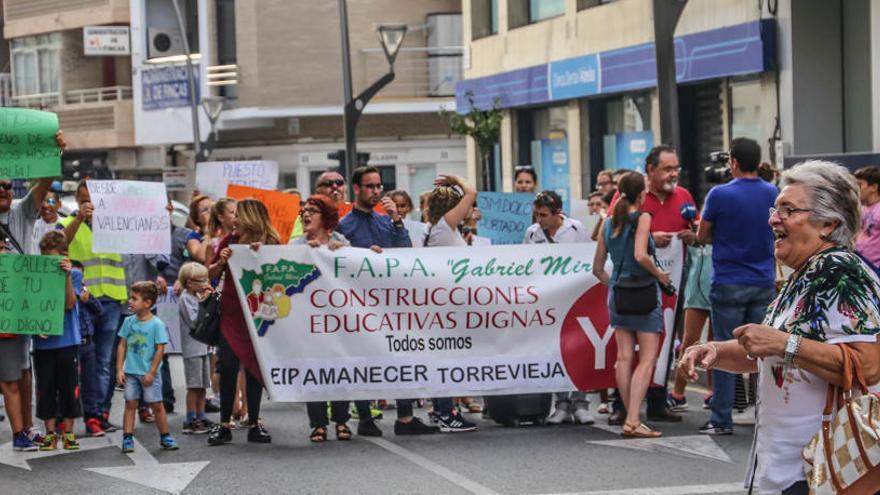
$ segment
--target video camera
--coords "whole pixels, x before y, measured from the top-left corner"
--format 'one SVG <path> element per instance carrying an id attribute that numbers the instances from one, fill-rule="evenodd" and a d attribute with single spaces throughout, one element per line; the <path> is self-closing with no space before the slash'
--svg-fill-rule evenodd
<path id="1" fill-rule="evenodd" d="M 733 178 L 728 164 L 730 157 L 729 153 L 725 151 L 716 151 L 709 154 L 709 157 L 711 164 L 703 169 L 706 179 L 709 183 L 714 183 L 718 184 L 727 182 Z"/>

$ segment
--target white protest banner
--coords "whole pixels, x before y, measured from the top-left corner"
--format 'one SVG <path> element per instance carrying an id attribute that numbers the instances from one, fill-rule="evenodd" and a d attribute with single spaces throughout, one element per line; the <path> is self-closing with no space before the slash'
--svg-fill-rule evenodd
<path id="1" fill-rule="evenodd" d="M 138 254 L 169 254 L 171 250 L 170 214 L 166 208 L 168 201 L 164 183 L 120 180 L 88 180 L 87 184 L 94 209 L 92 219 L 93 251 L 99 253 Z"/>
<path id="2" fill-rule="evenodd" d="M 226 197 L 228 184 L 234 184 L 268 190 L 276 190 L 278 183 L 278 163 L 274 161 L 223 161 L 221 162 L 201 162 L 196 167 L 196 188 L 200 193 L 216 198 Z"/>
<path id="3" fill-rule="evenodd" d="M 345 248 L 334 251 L 304 246 L 262 246 L 257 253 L 242 245 L 234 246 L 230 266 L 247 322 L 263 377 L 274 401 L 295 401 L 483 395 L 598 389 L 614 386 L 615 343 L 607 312 L 607 289 L 591 274 L 595 243 L 494 246 L 487 248 L 428 248 L 398 249 L 377 253 L 365 249 Z M 675 301 L 664 301 L 664 312 L 671 313 Z"/>

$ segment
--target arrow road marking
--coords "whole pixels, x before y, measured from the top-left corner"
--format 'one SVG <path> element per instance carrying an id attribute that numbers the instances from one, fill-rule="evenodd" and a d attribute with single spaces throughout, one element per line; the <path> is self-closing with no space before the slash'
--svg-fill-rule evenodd
<path id="1" fill-rule="evenodd" d="M 0 446 L 0 464 L 6 465 L 25 470 L 32 470 L 28 462 L 31 460 L 63 455 L 109 447 L 111 444 L 106 437 L 85 437 L 78 439 L 81 449 L 71 451 L 62 449 L 60 440 L 58 449 L 54 451 L 16 452 L 12 448 L 12 441 Z"/>
<path id="2" fill-rule="evenodd" d="M 710 437 L 702 435 L 689 435 L 685 436 L 678 436 L 662 437 L 651 439 L 643 439 L 639 438 L 618 440 L 590 441 L 586 443 L 657 453 L 663 453 L 698 459 L 711 459 L 733 464 L 732 460 L 720 446 Z"/>
<path id="3" fill-rule="evenodd" d="M 86 470 L 110 477 L 152 488 L 161 491 L 173 494 L 179 494 L 189 485 L 211 461 L 207 461 L 161 464 L 135 438 L 135 451 L 126 455 L 135 464 L 131 466 L 96 468 L 86 468 Z M 122 432 L 115 432 L 107 435 L 110 443 L 121 446 Z"/>

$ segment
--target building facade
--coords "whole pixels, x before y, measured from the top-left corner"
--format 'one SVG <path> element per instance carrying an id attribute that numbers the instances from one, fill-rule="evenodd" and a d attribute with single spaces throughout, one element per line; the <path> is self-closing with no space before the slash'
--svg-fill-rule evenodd
<path id="1" fill-rule="evenodd" d="M 574 198 L 583 198 L 594 188 L 596 174 L 603 169 L 640 168 L 648 150 L 661 141 L 651 0 L 465 0 L 462 7 L 465 43 L 470 62 L 456 91 L 459 112 L 496 105 L 504 109 L 501 141 L 496 148 L 495 171 L 503 190 L 512 190 L 514 166 L 532 165 L 539 173 L 539 187 L 553 189 Z M 712 185 L 704 178 L 709 152 L 726 149 L 732 138 L 746 136 L 761 142 L 765 159 L 780 166 L 804 156 L 823 154 L 875 157 L 880 149 L 880 49 L 880 2 L 873 0 L 782 0 L 771 2 L 689 0 L 675 32 L 676 64 L 684 184 L 700 196 Z M 473 147 L 469 142 L 468 159 L 472 175 L 480 175 Z"/>

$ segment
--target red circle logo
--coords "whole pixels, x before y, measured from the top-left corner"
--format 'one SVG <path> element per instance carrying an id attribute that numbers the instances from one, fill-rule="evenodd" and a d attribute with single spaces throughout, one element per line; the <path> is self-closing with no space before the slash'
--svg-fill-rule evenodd
<path id="1" fill-rule="evenodd" d="M 608 290 L 604 284 L 597 284 L 580 296 L 572 306 L 563 320 L 560 338 L 560 347 L 562 359 L 568 375 L 575 386 L 581 390 L 589 390 L 615 387 L 614 366 L 616 359 L 616 343 L 610 326 L 607 305 Z"/>

